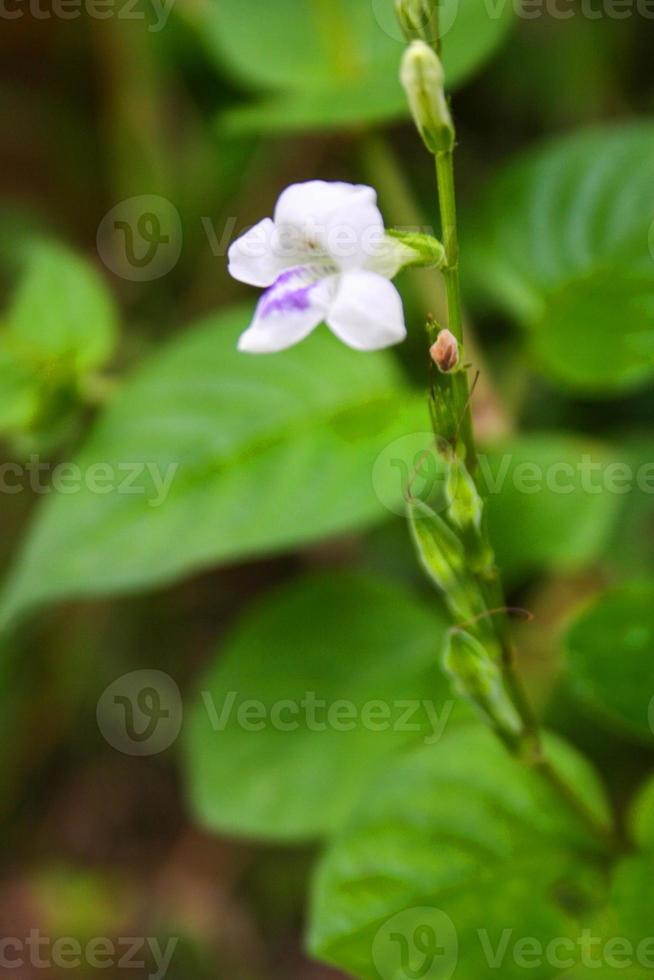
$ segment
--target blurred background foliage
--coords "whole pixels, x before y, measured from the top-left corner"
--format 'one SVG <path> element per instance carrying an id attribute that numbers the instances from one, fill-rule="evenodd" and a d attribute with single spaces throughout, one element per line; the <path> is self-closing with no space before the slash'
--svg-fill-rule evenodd
<path id="1" fill-rule="evenodd" d="M 365 785 L 406 742 L 396 733 L 246 733 L 235 724 L 212 733 L 197 691 L 272 701 L 316 691 L 328 699 L 449 698 L 435 664 L 446 617 L 416 568 L 399 506 L 401 487 L 387 466 L 370 479 L 380 455 L 404 435 L 428 429 L 421 388 L 426 378 L 422 324 L 427 311 L 442 312 L 442 296 L 432 273 L 406 273 L 401 280 L 412 334 L 401 350 L 362 358 L 320 333 L 284 356 L 254 360 L 235 353 L 235 339 L 249 318 L 253 297 L 226 275 L 225 248 L 238 233 L 270 211 L 283 186 L 316 177 L 373 183 L 389 224 L 431 227 L 435 211 L 430 165 L 409 122 L 397 76 L 403 47 L 390 0 L 173 0 L 169 10 L 142 2 L 130 15 L 61 17 L 35 4 L 4 24 L 0 42 L 1 243 L 0 416 L 4 464 L 152 462 L 178 468 L 164 504 L 149 508 L 146 496 L 3 489 L 0 544 L 5 575 L 0 605 L 0 734 L 3 841 L 0 934 L 25 937 L 36 926 L 48 935 L 181 937 L 169 977 L 320 980 L 340 974 L 310 962 L 303 951 L 306 894 L 319 840 L 339 830 Z M 615 20 L 602 4 L 564 4 L 571 17 L 518 17 L 507 4 L 447 0 L 443 14 L 445 63 L 457 119 L 464 276 L 480 380 L 474 409 L 495 473 L 507 451 L 517 463 L 648 463 L 653 459 L 654 293 L 654 87 L 648 22 L 638 14 Z M 516 626 L 525 679 L 550 725 L 594 757 L 621 814 L 652 765 L 652 502 L 650 491 L 520 495 L 509 480 L 489 505 L 495 542 L 513 603 L 533 609 L 538 624 Z M 168 672 L 185 697 L 183 732 L 175 746 L 150 758 L 131 758 L 105 742 L 95 720 L 103 689 L 121 675 L 144 667 Z M 110 209 L 155 194 L 162 230 L 180 244 L 178 260 L 155 278 L 133 276 L 118 237 L 97 237 Z"/>

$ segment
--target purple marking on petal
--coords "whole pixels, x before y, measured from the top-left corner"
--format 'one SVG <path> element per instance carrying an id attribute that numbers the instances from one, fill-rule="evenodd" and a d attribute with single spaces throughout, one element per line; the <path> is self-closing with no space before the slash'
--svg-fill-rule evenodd
<path id="1" fill-rule="evenodd" d="M 307 271 L 300 266 L 283 272 L 276 281 L 263 295 L 259 305 L 259 314 L 262 318 L 266 318 L 275 313 L 295 312 L 309 309 L 311 305 L 310 294 L 319 281 L 313 281 L 305 285 L 285 291 L 279 288 L 296 278 L 304 279 L 308 278 Z"/>
<path id="2" fill-rule="evenodd" d="M 287 270 L 280 274 L 273 285 L 269 287 L 269 291 L 273 290 L 278 286 L 283 284 L 289 281 L 293 278 L 301 275 L 303 271 L 301 267 L 295 267 Z"/>

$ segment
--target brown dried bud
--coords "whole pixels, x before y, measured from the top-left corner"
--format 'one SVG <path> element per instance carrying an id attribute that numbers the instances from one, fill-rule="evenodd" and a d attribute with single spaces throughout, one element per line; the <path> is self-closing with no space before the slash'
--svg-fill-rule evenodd
<path id="1" fill-rule="evenodd" d="M 432 359 L 440 371 L 444 373 L 449 373 L 459 364 L 459 346 L 457 340 L 451 332 L 447 329 L 442 329 L 439 333 L 436 341 L 430 349 L 430 354 Z"/>

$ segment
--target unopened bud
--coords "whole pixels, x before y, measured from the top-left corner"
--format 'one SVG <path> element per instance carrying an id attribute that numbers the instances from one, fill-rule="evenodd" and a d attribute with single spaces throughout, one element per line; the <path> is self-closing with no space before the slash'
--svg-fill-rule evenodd
<path id="1" fill-rule="evenodd" d="M 459 348 L 458 341 L 448 329 L 442 329 L 439 333 L 436 341 L 430 349 L 430 354 L 433 361 L 442 373 L 450 373 L 459 363 Z"/>
<path id="2" fill-rule="evenodd" d="M 446 260 L 445 250 L 443 245 L 439 240 L 428 234 L 412 232 L 406 232 L 396 229 L 389 229 L 386 234 L 387 238 L 391 240 L 397 250 L 402 249 L 402 256 L 399 268 L 417 267 L 422 268 L 442 268 Z"/>
<path id="3" fill-rule="evenodd" d="M 439 0 L 395 0 L 396 11 L 399 22 L 408 41 L 421 40 L 431 43 L 436 43 L 438 39 L 438 10 Z"/>
<path id="4" fill-rule="evenodd" d="M 444 91 L 444 73 L 440 59 L 433 49 L 423 40 L 415 40 L 410 44 L 403 58 L 400 76 L 415 123 L 428 149 L 434 154 L 451 149 L 454 141 L 454 130 L 451 116 Z"/>
<path id="5" fill-rule="evenodd" d="M 483 510 L 483 503 L 474 481 L 463 461 L 454 452 L 448 462 L 446 485 L 446 494 L 449 505 L 448 511 L 453 522 L 461 529 L 472 527 L 478 530 L 481 525 Z"/>
<path id="6" fill-rule="evenodd" d="M 520 731 L 520 720 L 504 689 L 501 670 L 478 640 L 459 626 L 449 631 L 446 641 L 443 659 L 443 667 L 450 677 L 457 693 L 474 703 L 487 719 L 501 730 L 514 735 Z"/>
<path id="7" fill-rule="evenodd" d="M 485 609 L 484 601 L 476 582 L 467 572 L 465 551 L 461 542 L 450 526 L 426 504 L 417 498 L 408 498 L 407 511 L 410 529 L 419 559 L 428 576 L 444 595 L 445 600 L 455 618 L 466 620 L 479 616 Z"/>
<path id="8" fill-rule="evenodd" d="M 487 698 L 492 695 L 500 680 L 501 676 L 499 668 L 489 657 L 477 639 L 460 628 L 453 628 L 447 635 L 443 661 L 444 668 L 453 681 L 458 692 L 475 700 Z"/>

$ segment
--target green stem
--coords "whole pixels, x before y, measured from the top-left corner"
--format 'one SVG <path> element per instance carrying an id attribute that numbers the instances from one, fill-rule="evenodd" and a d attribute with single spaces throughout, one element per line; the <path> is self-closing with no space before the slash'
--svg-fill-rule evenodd
<path id="1" fill-rule="evenodd" d="M 438 189 L 442 232 L 447 264 L 443 270 L 446 288 L 448 311 L 448 327 L 459 343 L 463 346 L 463 322 L 459 267 L 459 253 L 454 173 L 453 149 L 436 153 L 436 174 Z M 466 449 L 466 464 L 473 477 L 477 469 L 477 456 L 473 430 L 468 377 L 464 369 L 453 375 L 454 391 L 456 406 L 461 422 L 461 437 Z"/>
<path id="2" fill-rule="evenodd" d="M 368 134 L 361 144 L 361 158 L 371 184 L 379 189 L 384 209 L 390 219 L 391 224 L 417 231 L 422 230 L 433 234 L 432 221 L 428 221 L 424 212 L 416 197 L 395 154 L 384 139 Z M 490 373 L 484 369 L 483 357 L 477 346 L 469 323 L 464 323 L 466 342 L 466 356 L 481 370 L 477 390 L 479 401 L 483 405 L 486 422 L 496 438 L 507 435 L 512 430 L 512 423 L 498 394 L 493 386 Z M 413 290 L 420 304 L 435 315 L 437 321 L 443 320 L 446 314 L 447 294 L 444 276 L 431 276 L 427 270 L 422 270 L 412 275 L 407 287 Z"/>
<path id="3" fill-rule="evenodd" d="M 497 631 L 502 648 L 502 667 L 506 690 L 520 718 L 522 730 L 513 741 L 497 726 L 496 731 L 513 754 L 523 762 L 535 768 L 579 818 L 593 836 L 614 851 L 616 840 L 612 830 L 603 824 L 586 802 L 564 778 L 544 755 L 540 729 L 515 666 L 515 653 L 510 639 L 507 616 L 501 616 Z M 443 240 L 446 256 L 446 265 L 443 271 L 446 287 L 449 329 L 459 342 L 463 344 L 463 322 L 459 266 L 459 258 L 453 148 L 436 153 L 436 169 Z M 477 460 L 470 404 L 470 395 L 467 374 L 462 370 L 453 375 L 456 406 L 461 422 L 461 437 L 466 449 L 466 465 L 474 476 Z M 497 572 L 489 588 L 493 602 L 488 608 L 500 608 L 504 605 L 503 590 Z"/>

